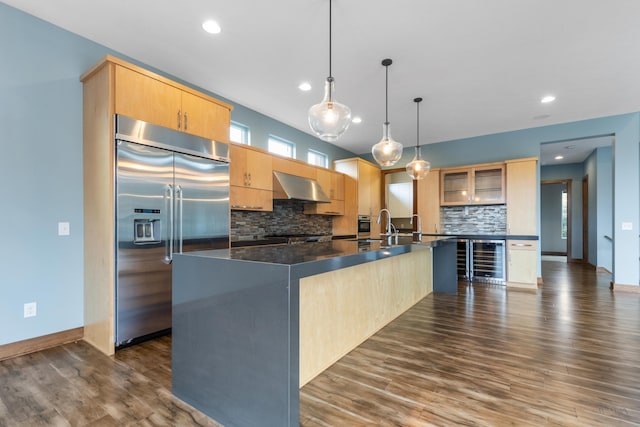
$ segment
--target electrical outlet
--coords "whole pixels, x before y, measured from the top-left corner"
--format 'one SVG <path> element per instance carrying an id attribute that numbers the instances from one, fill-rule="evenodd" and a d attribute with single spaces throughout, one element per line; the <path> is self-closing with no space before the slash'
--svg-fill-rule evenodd
<path id="1" fill-rule="evenodd" d="M 37 316 L 37 304 L 36 302 L 33 302 L 29 303 L 25 303 L 24 306 L 24 318 L 33 317 Z"/>
<path id="2" fill-rule="evenodd" d="M 70 235 L 70 226 L 69 222 L 59 222 L 58 225 L 58 235 L 61 236 L 66 236 Z"/>

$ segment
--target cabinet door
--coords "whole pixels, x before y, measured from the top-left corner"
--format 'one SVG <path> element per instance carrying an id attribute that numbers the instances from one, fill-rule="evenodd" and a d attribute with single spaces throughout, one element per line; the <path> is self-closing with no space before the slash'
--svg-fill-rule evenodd
<path id="1" fill-rule="evenodd" d="M 450 170 L 441 170 L 441 199 L 440 204 L 444 206 L 449 205 L 466 205 L 471 203 L 471 171 L 468 169 L 450 169 Z"/>
<path id="2" fill-rule="evenodd" d="M 248 187 L 272 191 L 273 185 L 271 157 L 269 154 L 234 144 L 229 144 L 230 168 L 230 185 Z"/>
<path id="3" fill-rule="evenodd" d="M 181 90 L 132 70 L 115 65 L 115 112 L 130 117 L 173 129 L 180 129 Z"/>
<path id="4" fill-rule="evenodd" d="M 537 241 L 521 241 L 515 240 L 508 241 L 507 258 L 508 256 L 507 275 L 508 285 L 514 286 L 537 287 Z"/>
<path id="5" fill-rule="evenodd" d="M 499 165 L 483 168 L 474 168 L 473 173 L 473 204 L 502 204 L 505 200 L 505 188 L 504 165 Z"/>
<path id="6" fill-rule="evenodd" d="M 417 197 L 418 211 L 422 221 L 422 232 L 429 234 L 438 234 L 440 227 L 440 171 L 437 169 L 430 171 L 428 175 L 423 179 L 418 181 L 418 193 Z"/>
<path id="7" fill-rule="evenodd" d="M 357 180 L 349 176 L 344 176 L 344 215 L 333 218 L 333 235 L 357 235 L 357 218 L 358 214 L 357 193 Z"/>
<path id="8" fill-rule="evenodd" d="M 506 167 L 506 179 L 507 233 L 513 235 L 536 235 L 537 229 L 537 200 L 536 196 L 537 186 L 537 165 L 536 158 L 524 161 L 519 161 L 507 162 Z"/>
<path id="9" fill-rule="evenodd" d="M 335 200 L 344 200 L 344 176 L 343 174 L 326 169 L 318 168 L 316 178 L 322 188 L 330 199 Z"/>
<path id="10" fill-rule="evenodd" d="M 304 177 L 312 179 L 316 179 L 317 177 L 316 167 L 309 165 L 304 162 L 293 159 L 285 158 L 278 156 L 273 156 L 273 170 L 279 171 L 293 175 Z"/>
<path id="11" fill-rule="evenodd" d="M 185 132 L 221 142 L 229 143 L 230 111 L 227 108 L 208 100 L 187 92 L 182 92 L 182 127 Z"/>
<path id="12" fill-rule="evenodd" d="M 256 189 L 247 187 L 234 186 L 230 186 L 230 208 L 234 210 L 273 211 L 273 193 L 269 190 Z"/>

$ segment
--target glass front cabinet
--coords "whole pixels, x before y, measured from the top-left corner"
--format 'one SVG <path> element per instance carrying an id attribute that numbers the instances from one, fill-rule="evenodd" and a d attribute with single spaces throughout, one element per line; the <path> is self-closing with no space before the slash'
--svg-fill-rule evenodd
<path id="1" fill-rule="evenodd" d="M 501 204 L 505 203 L 505 169 L 504 164 L 491 164 L 474 167 L 444 169 L 441 171 L 441 206 L 469 205 L 478 204 Z"/>

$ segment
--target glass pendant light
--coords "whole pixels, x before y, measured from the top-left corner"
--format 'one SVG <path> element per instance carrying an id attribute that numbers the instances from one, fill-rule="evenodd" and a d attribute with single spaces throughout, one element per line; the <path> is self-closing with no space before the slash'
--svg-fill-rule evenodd
<path id="1" fill-rule="evenodd" d="M 386 69 L 385 102 L 385 121 L 383 125 L 383 136 L 380 142 L 379 142 L 372 147 L 372 154 L 377 163 L 385 167 L 394 165 L 402 156 L 403 147 L 402 144 L 394 140 L 393 139 L 390 134 L 390 124 L 388 118 L 388 68 L 392 63 L 392 59 L 383 59 L 382 64 Z"/>
<path id="2" fill-rule="evenodd" d="M 310 107 L 308 114 L 308 118 L 309 124 L 313 132 L 321 139 L 328 142 L 335 142 L 347 129 L 351 122 L 351 111 L 347 106 L 336 101 L 333 96 L 334 88 L 334 79 L 332 75 L 331 58 L 332 50 L 331 27 L 332 5 L 332 0 L 329 0 L 329 77 L 325 80 L 324 97 L 321 102 Z"/>
<path id="3" fill-rule="evenodd" d="M 429 172 L 431 167 L 430 162 L 426 161 L 421 158 L 421 152 L 419 144 L 419 121 L 420 117 L 419 110 L 419 104 L 423 99 L 418 97 L 414 99 L 417 109 L 417 134 L 416 141 L 415 156 L 413 160 L 406 165 L 406 170 L 409 175 L 415 180 L 420 180 L 426 177 Z"/>

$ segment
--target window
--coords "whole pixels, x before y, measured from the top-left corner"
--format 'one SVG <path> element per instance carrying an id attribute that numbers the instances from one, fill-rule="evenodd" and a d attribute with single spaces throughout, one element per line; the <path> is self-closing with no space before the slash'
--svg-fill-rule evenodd
<path id="1" fill-rule="evenodd" d="M 326 154 L 313 150 L 309 149 L 311 150 L 308 150 L 308 157 L 307 162 L 310 164 L 321 167 L 328 168 L 328 157 Z"/>
<path id="2" fill-rule="evenodd" d="M 232 142 L 248 145 L 250 144 L 250 139 L 249 128 L 246 126 L 235 122 L 231 122 L 230 129 L 230 135 L 229 137 Z"/>
<path id="3" fill-rule="evenodd" d="M 295 156 L 295 144 L 280 138 L 273 136 L 269 136 L 268 143 L 268 151 L 271 153 L 280 155 L 285 157 L 294 158 Z"/>
<path id="4" fill-rule="evenodd" d="M 567 191 L 563 189 L 562 196 L 562 201 L 561 224 L 561 238 L 563 239 L 567 239 L 567 222 L 568 210 Z"/>

